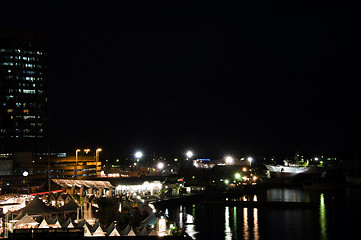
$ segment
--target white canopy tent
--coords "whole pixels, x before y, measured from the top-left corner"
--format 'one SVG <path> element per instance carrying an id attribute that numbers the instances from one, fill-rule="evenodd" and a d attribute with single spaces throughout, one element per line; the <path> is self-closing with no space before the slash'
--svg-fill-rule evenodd
<path id="1" fill-rule="evenodd" d="M 21 220 L 17 221 L 14 226 L 15 229 L 30 228 L 34 228 L 38 225 L 40 224 L 28 215 L 26 214 L 25 213 L 24 217 L 21 218 Z"/>

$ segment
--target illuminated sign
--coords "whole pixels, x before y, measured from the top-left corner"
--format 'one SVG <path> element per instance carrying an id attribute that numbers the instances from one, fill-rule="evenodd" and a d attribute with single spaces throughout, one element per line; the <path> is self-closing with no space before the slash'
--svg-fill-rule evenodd
<path id="1" fill-rule="evenodd" d="M 210 159 L 196 159 L 196 161 L 210 161 Z"/>

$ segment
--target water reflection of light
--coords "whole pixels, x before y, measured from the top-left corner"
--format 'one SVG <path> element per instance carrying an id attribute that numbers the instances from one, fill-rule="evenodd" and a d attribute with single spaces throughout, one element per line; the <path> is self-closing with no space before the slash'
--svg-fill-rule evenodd
<path id="1" fill-rule="evenodd" d="M 248 240 L 249 238 L 249 234 L 248 219 L 248 210 L 247 208 L 243 208 L 243 236 L 245 240 Z"/>
<path id="2" fill-rule="evenodd" d="M 230 227 L 229 216 L 229 207 L 227 207 L 229 206 L 225 207 L 225 239 L 229 240 L 228 239 L 232 240 L 230 239 L 232 239 L 232 232 Z"/>
<path id="3" fill-rule="evenodd" d="M 327 234 L 326 217 L 326 208 L 324 200 L 324 195 L 322 192 L 320 195 L 320 221 L 321 235 L 321 239 L 327 239 Z"/>
<path id="4" fill-rule="evenodd" d="M 268 189 L 267 192 L 267 200 L 270 201 L 277 201 L 294 202 L 298 202 L 307 201 L 308 197 L 309 198 L 307 194 L 306 194 L 300 190 L 292 189 L 275 188 L 273 189 Z"/>
<path id="5" fill-rule="evenodd" d="M 192 239 L 196 239 L 196 234 L 198 233 L 195 228 L 194 221 L 194 217 L 190 214 L 186 214 L 186 223 L 187 223 L 185 231 Z"/>
<path id="6" fill-rule="evenodd" d="M 237 207 L 233 207 L 233 224 L 234 238 L 237 239 L 238 239 L 237 223 Z"/>
<path id="7" fill-rule="evenodd" d="M 182 228 L 184 227 L 183 220 L 183 207 L 181 204 L 179 207 L 179 217 L 178 221 L 179 219 L 178 225 L 181 229 Z"/>
<path id="8" fill-rule="evenodd" d="M 258 210 L 259 209 L 255 208 L 253 210 L 253 230 L 254 238 L 255 240 L 259 240 L 259 234 L 258 219 Z"/>

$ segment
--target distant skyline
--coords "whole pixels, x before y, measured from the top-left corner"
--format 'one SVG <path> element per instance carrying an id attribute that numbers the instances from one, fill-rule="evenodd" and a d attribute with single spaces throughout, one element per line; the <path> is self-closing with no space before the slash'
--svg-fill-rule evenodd
<path id="1" fill-rule="evenodd" d="M 183 152 L 190 148 L 200 152 L 294 152 L 361 151 L 359 142 L 361 117 L 360 98 L 360 37 L 357 31 L 360 15 L 351 3 L 337 2 L 329 3 L 275 2 L 265 1 L 246 3 L 226 3 L 222 1 L 205 2 L 133 1 L 127 3 L 104 1 L 97 3 L 75 4 L 70 2 L 44 3 L 14 1 L 4 4 L 0 27 L 15 27 L 36 29 L 48 32 L 50 37 L 49 118 L 50 147 L 55 151 L 70 151 L 79 147 L 103 146 L 113 153 L 127 154 L 143 148 L 147 152 L 170 153 Z"/>

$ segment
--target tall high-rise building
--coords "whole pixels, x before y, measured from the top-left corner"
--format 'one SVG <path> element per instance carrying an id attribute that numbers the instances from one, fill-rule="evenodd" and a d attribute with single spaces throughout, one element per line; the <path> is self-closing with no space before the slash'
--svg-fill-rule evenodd
<path id="1" fill-rule="evenodd" d="M 4 29 L 0 29 L 0 152 L 36 152 L 43 151 L 46 142 L 47 134 L 47 92 L 48 70 L 48 44 L 47 37 L 44 33 Z"/>

